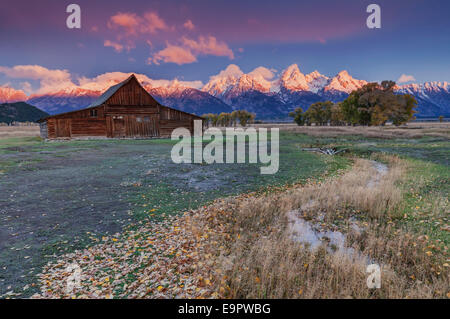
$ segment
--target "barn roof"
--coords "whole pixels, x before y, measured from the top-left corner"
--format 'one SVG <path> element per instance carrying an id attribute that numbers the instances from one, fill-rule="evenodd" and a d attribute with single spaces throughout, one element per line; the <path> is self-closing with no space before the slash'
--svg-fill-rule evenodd
<path id="1" fill-rule="evenodd" d="M 87 107 L 94 107 L 99 106 L 103 104 L 115 93 L 122 87 L 130 81 L 131 79 L 136 78 L 134 74 L 132 74 L 132 75 L 122 82 L 119 83 L 113 86 L 108 89 L 96 100 Z"/>

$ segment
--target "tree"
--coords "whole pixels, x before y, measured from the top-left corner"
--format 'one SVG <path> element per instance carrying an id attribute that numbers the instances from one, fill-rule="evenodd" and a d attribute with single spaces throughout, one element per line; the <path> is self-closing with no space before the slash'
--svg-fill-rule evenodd
<path id="1" fill-rule="evenodd" d="M 289 116 L 294 118 L 294 121 L 297 125 L 302 126 L 305 124 L 305 116 L 301 107 L 297 107 L 294 111 L 289 113 Z"/>
<path id="2" fill-rule="evenodd" d="M 231 114 L 231 118 L 232 124 L 235 128 L 236 127 L 238 119 L 238 111 L 233 111 Z"/>
<path id="3" fill-rule="evenodd" d="M 307 111 L 305 112 L 307 116 L 311 123 L 315 123 L 317 125 L 322 125 L 320 126 L 326 125 L 330 122 L 331 118 L 331 112 L 333 104 L 330 100 L 325 102 L 317 102 L 311 105 Z"/>
<path id="4" fill-rule="evenodd" d="M 368 83 L 361 88 L 351 93 L 347 99 L 340 103 L 340 105 L 344 121 L 353 125 L 357 124 L 362 125 L 384 125 L 387 121 L 391 120 L 394 125 L 400 125 L 409 121 L 414 118 L 414 108 L 417 107 L 417 102 L 413 96 L 406 94 L 395 94 L 394 90 L 395 86 L 395 82 L 391 81 L 384 81 L 380 84 L 376 83 Z"/>
<path id="5" fill-rule="evenodd" d="M 211 122 L 212 126 L 217 126 L 218 124 L 219 116 L 216 114 L 211 114 Z"/>
<path id="6" fill-rule="evenodd" d="M 218 117 L 218 124 L 221 126 L 226 127 L 230 125 L 231 119 L 231 115 L 228 113 L 224 113 L 223 111 Z"/>
<path id="7" fill-rule="evenodd" d="M 393 109 L 390 115 L 390 118 L 396 126 L 404 124 L 414 119 L 415 119 L 414 115 L 416 111 L 413 109 L 417 107 L 417 102 L 414 96 L 407 94 L 402 95 L 397 95 L 398 102 L 395 109 Z"/>
<path id="8" fill-rule="evenodd" d="M 204 114 L 201 116 L 204 120 L 204 125 L 205 123 L 206 127 L 210 127 L 212 125 L 213 119 L 215 115 L 210 113 L 206 114 Z"/>
<path id="9" fill-rule="evenodd" d="M 337 126 L 341 126 L 345 124 L 344 116 L 340 105 L 338 104 L 334 104 L 331 108 L 331 114 L 330 125 Z"/>
<path id="10" fill-rule="evenodd" d="M 245 127 L 249 123 L 253 122 L 254 118 L 255 118 L 255 114 L 249 112 L 245 110 L 238 110 L 237 112 L 237 116 L 239 120 L 241 126 Z"/>

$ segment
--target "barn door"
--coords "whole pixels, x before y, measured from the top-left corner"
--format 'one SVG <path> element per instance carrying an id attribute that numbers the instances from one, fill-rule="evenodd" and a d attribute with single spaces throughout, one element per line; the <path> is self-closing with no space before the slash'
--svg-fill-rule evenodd
<path id="1" fill-rule="evenodd" d="M 129 127 L 130 136 L 137 137 L 154 137 L 159 136 L 159 131 L 157 125 L 157 119 L 153 116 L 148 115 L 144 116 L 137 116 L 129 119 L 129 123 L 127 123 Z"/>
<path id="2" fill-rule="evenodd" d="M 156 118 L 152 116 L 145 116 L 143 119 L 143 136 L 151 137 L 155 137 L 159 136 L 159 130 L 158 130 Z"/>
<path id="3" fill-rule="evenodd" d="M 125 137 L 125 123 L 123 117 L 119 116 L 115 117 L 113 117 L 113 137 L 120 138 Z"/>
<path id="4" fill-rule="evenodd" d="M 58 119 L 56 122 L 56 136 L 57 138 L 62 137 L 71 137 L 71 120 L 69 119 Z"/>

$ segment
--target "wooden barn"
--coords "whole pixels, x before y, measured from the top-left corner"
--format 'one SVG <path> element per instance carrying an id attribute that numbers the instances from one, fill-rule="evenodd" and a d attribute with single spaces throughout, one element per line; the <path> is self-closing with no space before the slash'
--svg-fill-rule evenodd
<path id="1" fill-rule="evenodd" d="M 193 133 L 194 120 L 202 120 L 201 117 L 164 106 L 158 103 L 140 84 L 135 75 L 131 75 L 128 79 L 110 88 L 88 107 L 83 109 L 47 117 L 40 120 L 41 137 L 48 139 L 92 137 L 125 138 L 170 137 L 173 130 L 179 127 L 185 127 Z"/>

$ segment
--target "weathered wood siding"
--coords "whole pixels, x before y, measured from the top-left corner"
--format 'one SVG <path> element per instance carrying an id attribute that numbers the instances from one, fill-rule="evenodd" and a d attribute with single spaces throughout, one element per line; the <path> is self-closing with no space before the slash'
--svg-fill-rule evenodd
<path id="1" fill-rule="evenodd" d="M 163 137 L 170 137 L 174 129 L 181 127 L 188 129 L 193 135 L 194 125 L 194 120 L 198 120 L 202 118 L 177 110 L 167 107 L 161 106 L 160 119 L 159 123 L 160 129 L 160 135 Z"/>
<path id="2" fill-rule="evenodd" d="M 157 107 L 158 103 L 135 79 L 134 81 L 130 81 L 122 87 L 115 93 L 109 98 L 107 104 L 109 105 L 132 106 L 144 106 Z"/>

